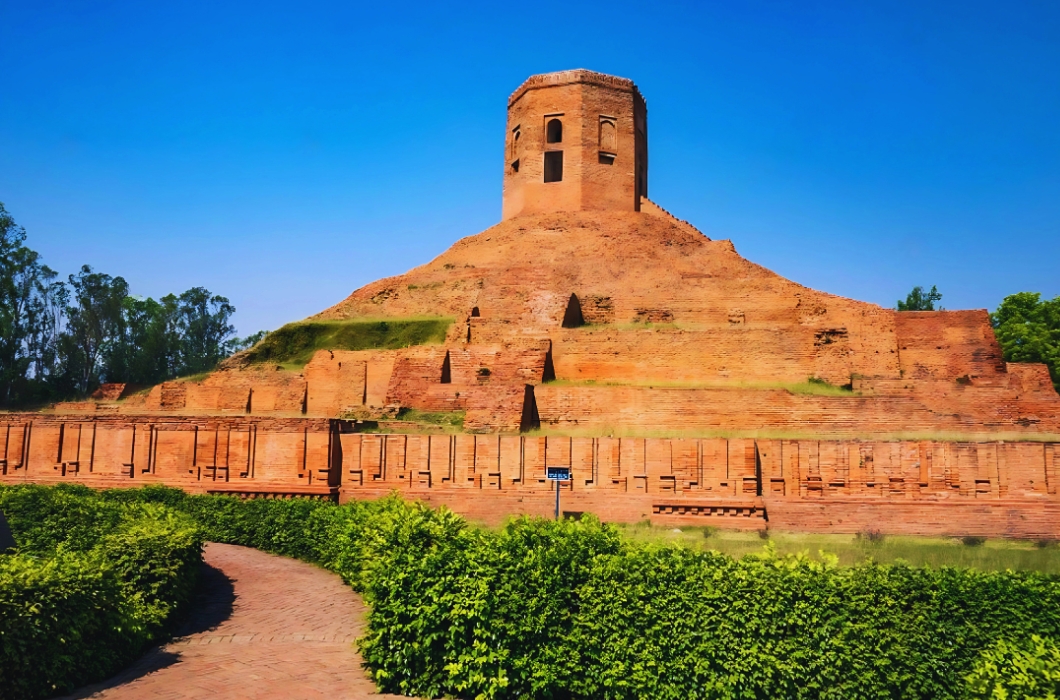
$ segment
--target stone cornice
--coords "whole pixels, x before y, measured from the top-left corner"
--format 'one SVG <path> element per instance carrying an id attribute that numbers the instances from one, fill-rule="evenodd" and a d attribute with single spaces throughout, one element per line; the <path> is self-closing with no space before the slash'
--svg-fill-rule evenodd
<path id="1" fill-rule="evenodd" d="M 572 84 L 588 84 L 635 93 L 643 102 L 643 98 L 633 81 L 629 79 L 596 72 L 584 69 L 574 69 L 550 73 L 533 75 L 523 82 L 511 95 L 508 102 L 509 108 L 527 92 L 534 89 Z"/>

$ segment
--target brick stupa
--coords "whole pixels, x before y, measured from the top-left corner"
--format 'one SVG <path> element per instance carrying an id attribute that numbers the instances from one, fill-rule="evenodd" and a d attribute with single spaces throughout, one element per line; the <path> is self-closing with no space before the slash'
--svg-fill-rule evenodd
<path id="1" fill-rule="evenodd" d="M 373 496 L 398 488 L 487 519 L 549 508 L 544 464 L 574 465 L 577 478 L 569 486 L 580 508 L 618 519 L 669 518 L 674 522 L 718 517 L 757 528 L 767 516 L 794 527 L 853 531 L 890 517 L 896 531 L 944 533 L 950 531 L 1060 536 L 1057 484 L 1060 465 L 1060 400 L 1043 365 L 1005 363 L 985 310 L 902 312 L 805 288 L 741 257 L 729 240 L 712 240 L 649 200 L 647 107 L 633 81 L 582 69 L 529 77 L 509 98 L 504 150 L 502 221 L 405 274 L 372 282 L 312 319 L 324 320 L 454 318 L 443 343 L 392 350 L 320 350 L 302 370 L 252 363 L 253 353 L 236 355 L 203 381 L 171 381 L 129 398 L 56 407 L 56 455 L 41 457 L 50 473 L 83 475 L 90 423 L 94 456 L 100 424 L 111 423 L 116 436 L 107 473 L 132 480 L 168 464 L 186 488 L 220 492 Z M 429 435 L 424 428 L 392 421 L 403 409 L 466 413 L 463 435 Z M 27 464 L 30 419 L 22 416 L 5 444 L 8 464 Z M 394 435 L 362 435 L 350 418 L 373 419 Z"/>
<path id="2" fill-rule="evenodd" d="M 985 310 L 904 313 L 805 288 L 741 257 L 728 240 L 712 240 L 648 200 L 647 109 L 632 81 L 582 70 L 532 76 L 508 99 L 502 223 L 458 242 L 436 259 L 405 274 L 371 283 L 315 317 L 321 319 L 455 317 L 446 345 L 385 352 L 321 352 L 300 375 L 270 378 L 289 387 L 290 411 L 304 395 L 308 415 L 335 416 L 350 408 L 465 410 L 470 431 L 511 432 L 533 427 L 585 434 L 810 434 L 818 436 L 1058 432 L 1059 398 L 1043 365 L 1005 363 Z M 242 368 L 238 357 L 204 387 L 252 386 L 257 379 L 235 379 Z M 836 396 L 797 392 L 809 379 L 852 390 Z M 185 407 L 215 411 L 211 392 Z M 247 398 L 241 392 L 232 405 L 243 406 Z"/>

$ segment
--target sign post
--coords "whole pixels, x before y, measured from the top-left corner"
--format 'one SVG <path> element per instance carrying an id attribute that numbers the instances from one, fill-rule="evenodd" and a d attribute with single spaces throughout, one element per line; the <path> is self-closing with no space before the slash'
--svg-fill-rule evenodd
<path id="1" fill-rule="evenodd" d="M 546 478 L 551 481 L 555 482 L 556 496 L 555 515 L 555 519 L 559 521 L 560 515 L 560 482 L 571 480 L 571 467 L 546 467 Z"/>

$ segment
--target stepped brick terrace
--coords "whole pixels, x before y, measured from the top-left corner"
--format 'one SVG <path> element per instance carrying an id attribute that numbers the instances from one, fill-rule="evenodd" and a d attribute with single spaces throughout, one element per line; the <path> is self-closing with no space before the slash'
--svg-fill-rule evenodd
<path id="1" fill-rule="evenodd" d="M 204 379 L 168 382 L 136 393 L 122 386 L 104 387 L 95 399 L 0 418 L 4 481 L 82 481 L 96 486 L 168 483 L 193 490 L 259 496 L 374 497 L 395 490 L 492 522 L 514 513 L 549 513 L 552 500 L 544 466 L 572 466 L 575 479 L 564 485 L 566 509 L 614 519 L 818 530 L 1060 537 L 1060 501 L 1057 494 L 1060 399 L 1044 365 L 1005 363 L 985 310 L 901 312 L 803 287 L 741 257 L 730 240 L 712 240 L 649 200 L 647 104 L 631 80 L 579 70 L 530 77 L 509 99 L 504 145 L 502 221 L 406 274 L 370 283 L 305 322 L 338 325 L 372 321 L 445 320 L 445 339 L 402 347 L 322 348 L 300 363 L 265 361 L 254 348 L 234 356 Z M 460 434 L 401 418 L 416 413 L 462 417 Z"/>

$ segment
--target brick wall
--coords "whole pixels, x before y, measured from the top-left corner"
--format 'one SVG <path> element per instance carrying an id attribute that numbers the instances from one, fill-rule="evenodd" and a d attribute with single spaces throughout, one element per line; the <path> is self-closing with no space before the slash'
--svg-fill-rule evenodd
<path id="1" fill-rule="evenodd" d="M 1044 432 L 1060 433 L 1056 392 L 1038 394 L 1022 393 L 1009 387 L 967 386 L 951 382 L 932 384 L 910 384 L 908 389 L 893 387 L 876 395 L 866 388 L 866 395 L 832 396 L 797 394 L 781 389 L 648 387 L 644 386 L 580 386 L 543 384 L 534 390 L 543 427 L 564 431 L 625 432 L 631 427 L 640 432 L 750 432 L 818 435 L 822 437 L 946 433 L 977 435 L 995 432 L 1029 435 Z"/>
<path id="2" fill-rule="evenodd" d="M 549 515 L 554 507 L 555 485 L 545 479 L 546 466 L 571 466 L 573 480 L 561 485 L 562 511 L 595 513 L 606 520 L 632 522 L 646 518 L 662 523 L 843 532 L 871 529 L 892 533 L 1044 537 L 1060 537 L 1060 444 L 1031 442 L 975 442 L 534 437 L 513 435 L 383 435 L 355 433 L 346 421 L 305 418 L 110 416 L 79 417 L 6 414 L 0 419 L 0 483 L 83 483 L 97 488 L 165 484 L 193 491 L 265 496 L 374 498 L 396 490 L 410 497 L 448 506 L 472 518 L 495 523 L 514 513 Z"/>
<path id="3" fill-rule="evenodd" d="M 129 487 L 157 484 L 176 486 L 194 492 L 224 492 L 254 494 L 331 496 L 338 486 L 340 459 L 336 435 L 351 428 L 343 421 L 313 419 L 225 418 L 157 416 L 112 416 L 77 419 L 68 417 L 15 414 L 0 417 L 0 478 L 6 483 L 82 483 L 95 487 Z"/>
<path id="4" fill-rule="evenodd" d="M 545 466 L 571 466 L 573 479 L 561 486 L 562 511 L 592 511 L 606 520 L 631 522 L 647 518 L 657 522 L 836 532 L 875 530 L 894 534 L 973 535 L 1032 537 L 1060 537 L 1060 502 L 1056 493 L 1060 472 L 1060 446 L 1054 443 L 979 443 L 780 440 L 565 438 L 452 435 L 341 435 L 343 453 L 342 498 L 373 498 L 393 490 L 436 504 L 444 504 L 472 518 L 495 523 L 514 513 L 549 515 L 554 507 L 555 485 L 545 480 Z"/>

